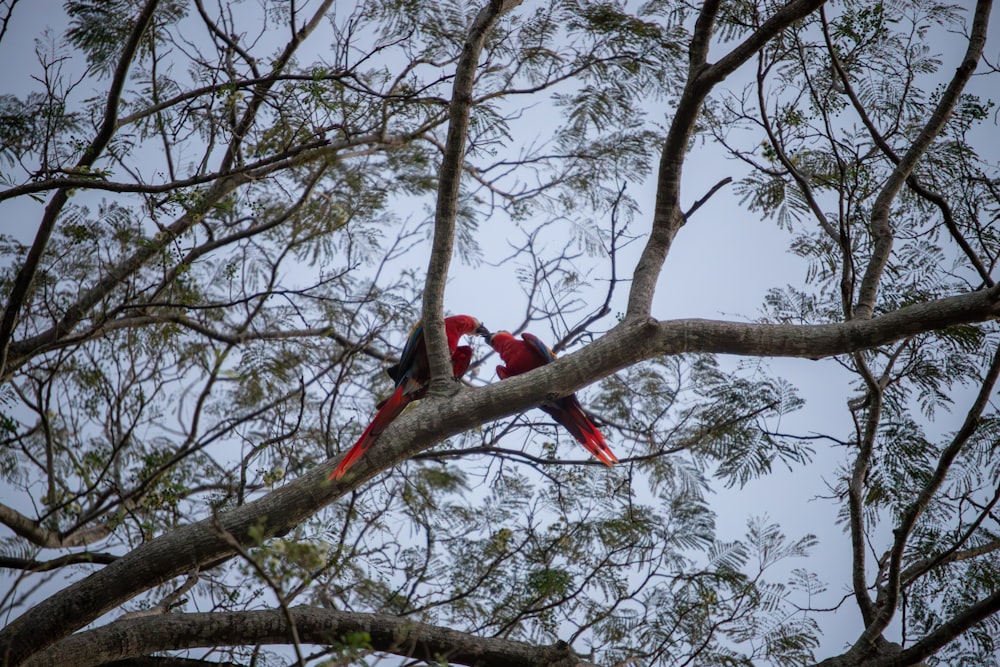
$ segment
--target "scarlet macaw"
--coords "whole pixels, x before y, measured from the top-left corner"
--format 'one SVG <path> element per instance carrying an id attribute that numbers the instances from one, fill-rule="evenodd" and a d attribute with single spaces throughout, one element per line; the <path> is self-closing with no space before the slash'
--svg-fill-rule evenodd
<path id="1" fill-rule="evenodd" d="M 330 479 L 340 479 L 347 471 L 371 446 L 388 426 L 412 401 L 420 399 L 426 394 L 430 377 L 429 365 L 423 332 L 422 323 L 418 322 L 413 328 L 400 356 L 400 362 L 386 371 L 395 382 L 395 389 L 392 395 L 378 404 L 378 411 L 373 420 L 330 476 Z M 486 331 L 477 319 L 466 315 L 447 316 L 444 321 L 448 347 L 450 351 L 454 378 L 459 378 L 468 370 L 472 356 L 472 347 L 457 345 L 463 335 L 481 334 Z"/>
<path id="2" fill-rule="evenodd" d="M 522 334 L 522 340 L 517 340 L 510 332 L 501 331 L 485 336 L 489 344 L 500 355 L 505 365 L 496 366 L 496 371 L 501 380 L 530 371 L 555 360 L 557 356 L 535 336 L 529 333 Z M 607 444 L 604 437 L 586 415 L 574 393 L 554 401 L 547 401 L 538 406 L 566 428 L 585 447 L 599 460 L 609 466 L 618 461 Z"/>

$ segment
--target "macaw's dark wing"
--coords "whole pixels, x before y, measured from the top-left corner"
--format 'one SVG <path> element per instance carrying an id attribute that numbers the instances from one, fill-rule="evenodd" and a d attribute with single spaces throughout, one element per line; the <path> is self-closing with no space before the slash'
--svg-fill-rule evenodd
<path id="1" fill-rule="evenodd" d="M 538 338 L 534 335 L 529 333 L 524 333 L 521 337 L 541 360 L 542 358 L 544 365 L 557 359 L 556 355 Z"/>
<path id="2" fill-rule="evenodd" d="M 397 387 L 401 383 L 407 374 L 411 373 L 417 361 L 419 352 L 424 346 L 422 322 L 417 322 L 412 329 L 400 355 L 400 361 L 396 364 L 387 369 L 387 373 L 394 381 Z"/>

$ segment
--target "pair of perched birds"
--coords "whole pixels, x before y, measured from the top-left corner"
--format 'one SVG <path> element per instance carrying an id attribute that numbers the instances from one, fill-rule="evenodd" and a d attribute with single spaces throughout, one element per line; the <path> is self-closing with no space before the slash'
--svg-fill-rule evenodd
<path id="1" fill-rule="evenodd" d="M 396 384 L 394 393 L 381 403 L 373 420 L 331 475 L 330 479 L 340 479 L 370 447 L 388 426 L 410 402 L 421 398 L 426 394 L 430 376 L 429 365 L 422 326 L 419 322 L 412 331 L 402 351 L 399 362 L 387 371 Z M 507 331 L 492 333 L 475 318 L 465 315 L 445 317 L 444 324 L 454 377 L 459 378 L 466 372 L 471 362 L 472 350 L 470 346 L 458 344 L 463 335 L 482 335 L 505 363 L 495 368 L 501 380 L 530 371 L 556 359 L 554 353 L 534 335 L 525 332 L 519 341 Z M 598 459 L 610 467 L 617 459 L 608 446 L 603 436 L 586 415 L 575 394 L 554 401 L 542 403 L 539 407 L 568 429 L 572 435 Z"/>

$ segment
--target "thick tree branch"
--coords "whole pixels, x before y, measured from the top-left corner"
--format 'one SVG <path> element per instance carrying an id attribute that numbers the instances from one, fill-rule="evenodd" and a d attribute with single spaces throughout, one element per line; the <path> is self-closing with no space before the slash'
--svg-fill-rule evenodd
<path id="1" fill-rule="evenodd" d="M 883 388 L 869 370 L 867 363 L 860 352 L 855 352 L 853 356 L 855 367 L 864 381 L 867 388 L 864 398 L 867 405 L 865 409 L 859 408 L 864 414 L 863 427 L 859 426 L 855 417 L 857 436 L 857 451 L 847 484 L 848 511 L 852 557 L 851 562 L 852 574 L 851 581 L 854 597 L 860 611 L 862 620 L 866 626 L 872 622 L 875 614 L 873 602 L 869 594 L 866 580 L 867 570 L 866 557 L 867 541 L 865 515 L 865 485 L 870 469 L 883 408 Z"/>
<path id="2" fill-rule="evenodd" d="M 253 543 L 256 535 L 281 536 L 353 487 L 450 436 L 492 420 L 514 414 L 552 398 L 565 395 L 625 367 L 653 357 L 690 352 L 813 358 L 846 353 L 891 342 L 921 332 L 995 318 L 1000 314 L 1000 286 L 913 306 L 873 319 L 810 326 L 737 323 L 706 320 L 627 320 L 583 349 L 536 370 L 484 388 L 465 391 L 447 401 L 421 402 L 391 425 L 381 437 L 380 446 L 369 451 L 340 484 L 327 481 L 336 460 L 321 466 L 258 500 L 180 528 L 142 544 L 117 561 L 45 600 L 0 631 L 0 663 L 11 667 L 143 591 L 207 563 L 231 554 L 233 549 L 219 533 L 216 522 L 243 544 Z"/>
<path id="3" fill-rule="evenodd" d="M 644 317 L 650 314 L 655 287 L 673 240 L 685 220 L 679 205 L 683 161 L 705 100 L 711 89 L 749 59 L 777 34 L 821 5 L 826 0 L 798 0 L 789 3 L 769 18 L 747 39 L 714 65 L 708 65 L 707 58 L 712 29 L 719 4 L 716 0 L 705 3 L 697 20 L 691 43 L 688 78 L 674 114 L 661 154 L 657 178 L 657 191 L 650 234 L 634 273 L 627 309 L 628 317 Z"/>
<path id="4" fill-rule="evenodd" d="M 793 23 L 804 18 L 824 4 L 827 0 L 792 0 L 765 20 L 753 33 L 726 55 L 703 72 L 702 78 L 715 84 L 723 80 L 748 61 L 780 33 Z"/>
<path id="5" fill-rule="evenodd" d="M 918 560 L 906 568 L 900 575 L 901 586 L 906 587 L 939 565 L 974 559 L 1000 551 L 1000 540 L 993 540 L 981 545 L 962 550 L 958 550 L 955 546 L 936 556 Z M 956 542 L 956 546 L 964 543 L 976 532 L 1000 499 L 1000 489 L 997 489 L 993 497 L 980 513 L 977 518 L 964 532 L 962 537 Z"/>
<path id="6" fill-rule="evenodd" d="M 871 232 L 875 242 L 872 255 L 861 282 L 854 318 L 862 319 L 872 317 L 875 308 L 878 287 L 892 249 L 893 235 L 890 222 L 891 204 L 921 158 L 945 126 L 966 85 L 976 68 L 985 46 L 992 0 L 980 0 L 977 4 L 967 48 L 961 63 L 942 95 L 934 111 L 905 154 L 901 158 L 874 201 L 871 214 Z"/>
<path id="7" fill-rule="evenodd" d="M 649 316 L 656 284 L 674 237 L 684 221 L 679 205 L 681 172 L 684 156 L 705 98 L 710 90 L 710 85 L 703 85 L 698 74 L 705 68 L 712 30 L 719 7 L 719 0 L 711 0 L 703 5 L 696 23 L 689 53 L 688 77 L 663 146 L 658 169 L 655 201 L 650 235 L 634 271 L 626 314 L 631 317 Z"/>
<path id="8" fill-rule="evenodd" d="M 105 526 L 98 524 L 63 534 L 46 529 L 40 523 L 29 518 L 23 514 L 6 505 L 0 504 L 0 524 L 6 525 L 16 534 L 36 545 L 45 548 L 55 549 L 86 546 L 102 539 L 108 535 L 109 531 Z"/>
<path id="9" fill-rule="evenodd" d="M 1000 591 L 968 607 L 960 613 L 939 625 L 936 629 L 908 648 L 901 650 L 899 646 L 888 642 L 881 638 L 877 639 L 877 647 L 874 651 L 860 652 L 856 646 L 844 654 L 826 659 L 817 664 L 818 667 L 922 667 L 927 663 L 921 662 L 926 658 L 930 657 L 961 634 L 1000 611 Z"/>
<path id="10" fill-rule="evenodd" d="M 586 665 L 562 642 L 549 646 L 537 646 L 513 640 L 494 637 L 478 637 L 446 628 L 386 614 L 353 613 L 299 606 L 289 609 L 287 615 L 280 610 L 214 613 L 171 614 L 122 620 L 69 637 L 28 662 L 31 667 L 93 667 L 114 660 L 139 657 L 153 652 L 191 648 L 254 644 L 289 644 L 293 624 L 302 642 L 307 644 L 334 645 L 344 644 L 347 634 L 368 633 L 370 649 L 434 663 L 445 661 L 449 664 L 474 665 L 481 667 L 541 667 L 557 663 L 561 666 Z"/>
<path id="11" fill-rule="evenodd" d="M 427 353 L 433 382 L 448 380 L 452 377 L 450 356 L 446 343 L 443 320 L 444 291 L 455 241 L 455 229 L 470 115 L 473 102 L 473 88 L 480 55 L 488 32 L 498 17 L 520 4 L 522 0 L 490 0 L 478 13 L 470 28 L 457 64 L 449 110 L 449 124 L 439 172 L 432 245 L 423 297 L 422 316 Z"/>
<path id="12" fill-rule="evenodd" d="M 891 659 L 885 659 L 875 663 L 870 667 L 905 667 L 916 664 L 926 658 L 930 657 L 961 634 L 1000 611 L 1000 592 L 996 592 L 988 598 L 968 607 L 962 612 L 945 622 L 914 645 L 904 650 L 897 656 Z"/>

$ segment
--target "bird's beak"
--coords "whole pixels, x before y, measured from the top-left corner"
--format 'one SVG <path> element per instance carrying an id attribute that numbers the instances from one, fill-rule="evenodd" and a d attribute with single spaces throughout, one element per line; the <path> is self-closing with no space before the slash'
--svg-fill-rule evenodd
<path id="1" fill-rule="evenodd" d="M 488 340 L 492 334 L 481 322 L 476 330 L 476 334 L 481 336 Z"/>

